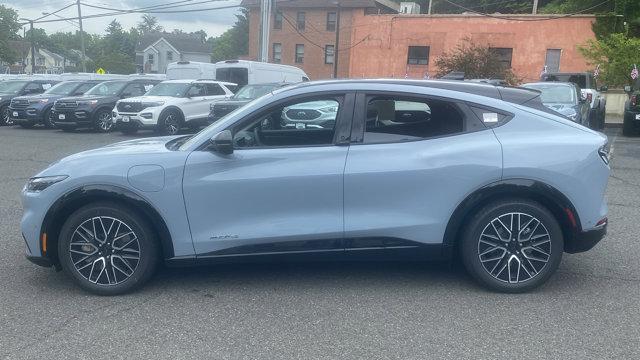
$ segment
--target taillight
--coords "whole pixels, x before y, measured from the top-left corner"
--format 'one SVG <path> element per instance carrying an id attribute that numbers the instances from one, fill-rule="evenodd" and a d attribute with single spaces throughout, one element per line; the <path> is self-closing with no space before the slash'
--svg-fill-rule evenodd
<path id="1" fill-rule="evenodd" d="M 630 99 L 631 106 L 637 106 L 637 99 L 638 99 L 637 95 L 632 95 Z"/>
<path id="2" fill-rule="evenodd" d="M 592 102 L 593 94 L 591 93 L 587 93 L 586 100 L 587 98 L 587 102 L 591 103 Z"/>

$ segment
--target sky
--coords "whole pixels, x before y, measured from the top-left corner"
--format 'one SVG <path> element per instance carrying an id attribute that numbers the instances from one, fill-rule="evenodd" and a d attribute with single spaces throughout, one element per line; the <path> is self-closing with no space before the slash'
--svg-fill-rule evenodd
<path id="1" fill-rule="evenodd" d="M 211 11 L 204 11 L 168 14 L 151 14 L 158 18 L 160 24 L 168 31 L 175 29 L 180 29 L 186 32 L 194 32 L 202 29 L 210 36 L 218 36 L 232 26 L 235 21 L 236 8 Z M 42 17 L 44 12 L 53 12 L 68 5 L 75 3 L 75 0 L 2 0 L 3 5 L 12 8 L 18 12 L 19 17 L 29 19 Z M 103 34 L 105 29 L 110 22 L 115 19 L 119 21 L 126 30 L 135 26 L 143 14 L 138 13 L 87 19 L 82 20 L 84 31 L 95 34 Z M 81 0 L 85 4 L 121 9 L 132 9 L 174 3 L 180 0 Z M 36 28 L 43 28 L 48 34 L 60 31 L 65 32 L 73 32 L 78 29 L 77 25 L 64 21 L 59 22 L 35 24 Z M 234 5 L 238 5 L 241 0 L 211 0 L 211 2 L 164 10 L 180 10 L 206 8 Z M 82 16 L 112 12 L 107 10 L 98 9 L 82 6 Z M 56 14 L 65 17 L 77 17 L 77 8 L 75 5 Z M 50 16 L 46 19 L 56 19 L 56 16 Z M 193 2 L 201 2 L 204 0 L 189 0 Z"/>

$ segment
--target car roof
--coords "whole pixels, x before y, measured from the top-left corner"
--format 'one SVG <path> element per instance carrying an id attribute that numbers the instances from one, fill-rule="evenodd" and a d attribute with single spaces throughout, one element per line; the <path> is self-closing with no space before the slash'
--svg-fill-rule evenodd
<path id="1" fill-rule="evenodd" d="M 203 83 L 211 83 L 227 85 L 236 85 L 238 84 L 227 82 L 219 81 L 207 79 L 199 79 L 195 80 L 191 79 L 176 79 L 174 80 L 166 80 L 162 82 L 165 83 L 173 83 L 182 84 Z"/>
<path id="2" fill-rule="evenodd" d="M 483 96 L 518 104 L 524 104 L 534 99 L 540 95 L 539 91 L 529 89 L 504 86 L 478 82 L 469 82 L 453 80 L 411 80 L 389 79 L 354 79 L 352 80 L 333 80 L 315 81 L 299 83 L 287 89 L 311 87 L 319 85 L 342 84 L 351 84 L 358 85 L 377 84 L 400 85 L 409 86 L 424 87 L 468 93 L 470 94 Z"/>

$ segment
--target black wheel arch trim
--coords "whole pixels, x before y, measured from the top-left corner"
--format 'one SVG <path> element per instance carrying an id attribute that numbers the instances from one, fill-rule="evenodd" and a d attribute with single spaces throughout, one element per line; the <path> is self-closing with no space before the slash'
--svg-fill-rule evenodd
<path id="1" fill-rule="evenodd" d="M 561 192 L 552 186 L 540 181 L 521 178 L 514 178 L 497 181 L 479 188 L 464 199 L 457 207 L 450 218 L 446 228 L 443 243 L 445 248 L 452 250 L 455 246 L 464 226 L 465 221 L 477 210 L 489 202 L 497 199 L 511 197 L 520 197 L 529 199 L 539 202 L 549 210 L 559 222 L 562 229 L 566 247 L 568 243 L 571 243 L 582 230 L 580 219 L 572 202 Z"/>
<path id="2" fill-rule="evenodd" d="M 39 235 L 41 238 L 43 233 L 47 233 L 47 237 L 49 242 L 48 251 L 42 255 L 46 257 L 53 263 L 58 263 L 57 251 L 57 247 L 52 244 L 57 244 L 59 233 L 67 217 L 74 211 L 90 202 L 97 201 L 113 201 L 122 203 L 126 203 L 149 221 L 158 235 L 161 243 L 162 253 L 165 259 L 174 257 L 174 249 L 172 239 L 166 223 L 158 211 L 145 199 L 139 195 L 129 190 L 119 186 L 113 185 L 86 185 L 68 192 L 59 198 L 48 210 L 41 226 Z"/>

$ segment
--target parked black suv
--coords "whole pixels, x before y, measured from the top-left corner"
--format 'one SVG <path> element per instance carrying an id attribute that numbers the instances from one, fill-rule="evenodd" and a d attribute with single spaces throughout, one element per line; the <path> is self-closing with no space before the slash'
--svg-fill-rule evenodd
<path id="1" fill-rule="evenodd" d="M 289 85 L 289 83 L 266 83 L 264 84 L 260 84 L 246 85 L 236 92 L 232 97 L 227 100 L 218 101 L 210 105 L 210 113 L 208 117 L 208 122 L 212 123 L 233 111 L 245 105 L 255 99 L 271 92 L 276 89 Z"/>
<path id="2" fill-rule="evenodd" d="M 629 94 L 629 99 L 625 102 L 623 124 L 623 135 L 630 136 L 640 132 L 640 78 L 638 78 L 633 86 L 625 86 L 624 90 Z"/>
<path id="3" fill-rule="evenodd" d="M 9 109 L 10 104 L 12 99 L 19 96 L 40 94 L 59 82 L 58 81 L 25 79 L 23 80 L 12 80 L 0 82 L 0 126 L 12 124 L 11 119 L 12 114 Z"/>
<path id="4" fill-rule="evenodd" d="M 149 79 L 139 80 L 121 80 L 109 81 L 98 84 L 82 96 L 61 98 L 55 102 L 53 109 L 53 114 L 55 125 L 65 131 L 71 131 L 78 128 L 91 128 L 99 132 L 108 132 L 113 128 L 112 115 L 112 111 L 117 101 L 121 99 L 143 95 L 160 81 Z"/>
<path id="5" fill-rule="evenodd" d="M 38 124 L 43 124 L 45 127 L 50 128 L 55 126 L 52 110 L 53 105 L 55 101 L 61 98 L 71 96 L 80 96 L 103 81 L 97 80 L 91 80 L 89 81 L 69 81 L 60 83 L 52 87 L 41 94 L 36 95 L 16 97 L 11 101 L 9 109 L 10 119 L 14 124 L 17 124 L 24 128 L 30 128 Z"/>

